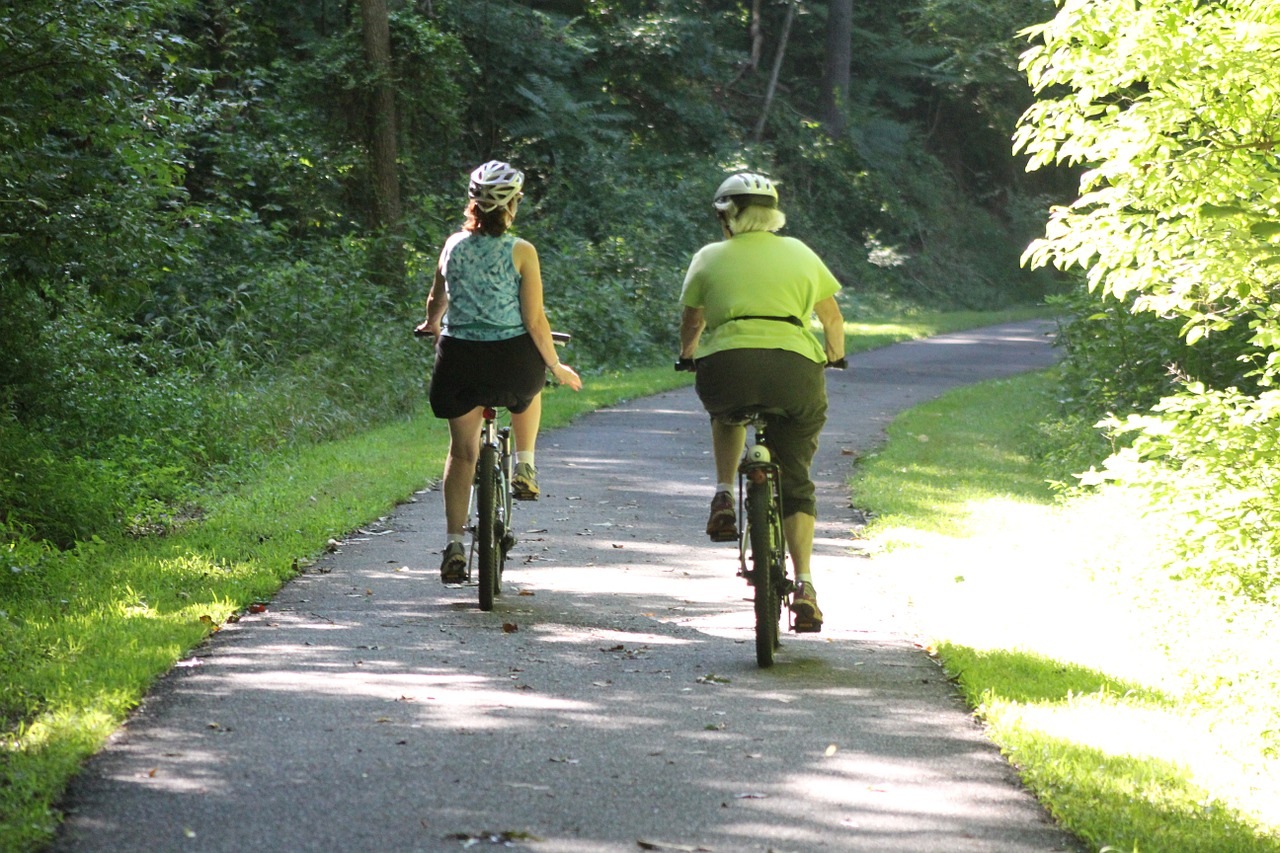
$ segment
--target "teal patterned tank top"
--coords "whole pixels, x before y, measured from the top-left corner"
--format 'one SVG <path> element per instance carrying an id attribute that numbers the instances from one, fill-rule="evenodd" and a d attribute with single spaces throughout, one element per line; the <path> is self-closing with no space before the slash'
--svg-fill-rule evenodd
<path id="1" fill-rule="evenodd" d="M 464 232 L 447 241 L 442 268 L 446 282 L 449 302 L 443 325 L 443 334 L 459 339 L 477 341 L 493 341 L 510 339 L 525 333 L 520 307 L 520 277 L 515 267 L 512 255 L 516 238 L 509 234 L 493 237 Z"/>

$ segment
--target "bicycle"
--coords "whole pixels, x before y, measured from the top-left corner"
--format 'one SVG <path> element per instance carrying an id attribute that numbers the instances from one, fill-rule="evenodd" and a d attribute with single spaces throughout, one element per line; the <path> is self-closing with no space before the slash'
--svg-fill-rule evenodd
<path id="1" fill-rule="evenodd" d="M 498 427 L 497 406 L 484 405 L 482 412 L 482 424 L 476 470 L 468 506 L 466 529 L 473 536 L 468 554 L 465 584 L 475 583 L 478 588 L 478 600 L 480 611 L 492 611 L 495 597 L 500 596 L 502 579 L 507 555 L 518 542 L 512 526 L 514 499 L 512 484 L 514 472 L 514 455 L 511 448 L 511 426 Z M 552 338 L 557 347 L 566 344 L 572 338 L 568 333 L 552 332 Z M 418 337 L 431 337 L 427 333 L 414 330 Z M 477 569 L 474 582 L 472 568 L 473 558 Z"/>
<path id="2" fill-rule="evenodd" d="M 781 488 L 781 467 L 773 458 L 768 446 L 767 432 L 769 416 L 783 414 L 774 408 L 754 406 L 733 412 L 723 421 L 752 427 L 752 440 L 745 445 L 741 462 L 738 467 L 737 517 L 744 520 L 739 531 L 739 568 L 737 572 L 753 589 L 756 660 L 760 669 L 772 666 L 775 654 L 781 643 L 781 620 L 783 605 L 787 605 L 789 631 L 796 631 L 795 619 L 790 615 L 790 604 L 797 585 L 786 574 L 786 545 L 782 521 L 784 515 Z M 675 366 L 676 371 L 694 372 L 696 367 L 693 359 L 680 359 Z M 828 368 L 845 369 L 847 360 L 827 363 Z"/>

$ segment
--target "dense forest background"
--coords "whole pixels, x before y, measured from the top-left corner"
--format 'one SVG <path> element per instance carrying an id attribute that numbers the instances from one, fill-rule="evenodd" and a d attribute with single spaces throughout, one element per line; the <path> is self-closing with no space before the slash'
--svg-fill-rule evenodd
<path id="1" fill-rule="evenodd" d="M 161 530 L 198 511 L 194 497 L 213 477 L 230 478 L 261 455 L 296 442 L 327 439 L 419 409 L 424 397 L 429 351 L 408 333 L 420 315 L 436 247 L 459 225 L 467 171 L 489 158 L 510 160 L 529 174 L 518 232 L 540 247 L 552 323 L 576 333 L 573 362 L 590 372 L 653 363 L 675 352 L 676 299 L 687 259 L 697 247 L 718 237 L 708 200 L 727 171 L 748 166 L 779 179 L 789 231 L 814 247 L 843 281 L 848 318 L 887 307 L 982 308 L 1041 301 L 1051 278 L 1019 268 L 1019 254 L 1043 228 L 1048 203 L 1074 191 L 1064 170 L 1028 175 L 1010 149 L 1010 134 L 1033 98 L 1018 65 L 1018 29 L 1053 16 L 1046 0 L 617 0 L 311 0 L 0 0 L 0 525 L 7 537 L 68 547 L 96 536 Z"/>

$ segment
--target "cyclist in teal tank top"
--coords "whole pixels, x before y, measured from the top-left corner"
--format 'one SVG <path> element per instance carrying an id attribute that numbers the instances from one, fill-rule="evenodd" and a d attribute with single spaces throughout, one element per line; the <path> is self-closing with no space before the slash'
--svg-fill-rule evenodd
<path id="1" fill-rule="evenodd" d="M 522 197 L 523 173 L 504 162 L 490 161 L 472 171 L 464 229 L 448 238 L 440 254 L 426 306 L 426 317 L 416 331 L 436 336 L 436 351 L 429 396 L 434 415 L 449 421 L 450 445 L 444 473 L 444 495 L 447 535 L 440 575 L 444 583 L 459 583 L 465 578 L 466 558 L 463 542 L 471 486 L 474 479 L 484 406 L 501 406 L 511 411 L 517 461 L 512 484 L 517 499 L 533 500 L 539 496 L 534 455 L 541 410 L 541 394 L 548 370 L 556 381 L 579 391 L 582 381 L 573 369 L 559 361 L 544 308 L 540 266 L 534 245 L 507 233 Z"/>
<path id="2" fill-rule="evenodd" d="M 680 358 L 696 360 L 696 391 L 710 417 L 717 482 L 706 530 L 713 542 L 738 539 L 736 514 L 729 490 L 745 443 L 745 427 L 725 419 L 732 413 L 754 405 L 782 413 L 768 415 L 768 432 L 775 461 L 780 462 L 784 533 L 794 568 L 797 588 L 791 606 L 797 631 L 820 631 L 823 619 L 811 577 L 810 562 L 816 517 L 815 487 L 809 471 L 826 418 L 827 403 L 824 368 L 845 356 L 843 318 L 834 296 L 841 287 L 822 260 L 800 240 L 775 234 L 785 223 L 772 179 L 747 171 L 727 177 L 716 192 L 713 202 L 725 239 L 699 249 L 689 264 L 681 296 Z M 824 342 L 820 342 L 808 326 L 814 314 L 823 326 Z"/>

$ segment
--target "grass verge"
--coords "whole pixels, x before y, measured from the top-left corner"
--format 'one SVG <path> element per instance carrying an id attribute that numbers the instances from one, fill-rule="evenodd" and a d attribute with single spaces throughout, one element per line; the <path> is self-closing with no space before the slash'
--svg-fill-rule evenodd
<path id="1" fill-rule="evenodd" d="M 908 605 L 913 630 L 929 644 L 1029 786 L 1062 824 L 1099 850 L 1174 853 L 1275 853 L 1280 850 L 1280 652 L 1272 639 L 1280 628 L 1280 615 L 1169 577 L 1163 529 L 1179 521 L 1175 513 L 1143 514 L 1140 496 L 1116 489 L 1054 501 L 1035 462 L 1024 453 L 1031 425 L 1050 409 L 1051 379 L 1045 374 L 968 387 L 905 414 L 891 426 L 889 444 L 861 464 L 853 485 L 855 503 L 875 511 L 866 533 L 870 571 L 886 579 Z"/>
<path id="2" fill-rule="evenodd" d="M 0 731 L 0 852 L 36 849 L 57 829 L 56 803 L 72 775 L 138 703 L 152 682 L 216 628 L 259 600 L 267 600 L 325 547 L 325 543 L 393 510 L 395 504 L 440 476 L 448 440 L 444 425 L 425 415 L 378 428 L 348 440 L 301 448 L 275 456 L 251 480 L 207 503 L 203 515 L 168 535 L 118 542 L 91 542 L 70 553 L 10 542 L 0 557 Z M 662 366 L 617 376 L 589 376 L 581 394 L 555 388 L 544 399 L 543 427 L 563 425 L 581 413 L 686 383 L 691 379 Z M 909 320 L 848 323 L 850 353 L 900 340 L 1047 314 L 1034 309 L 1010 312 L 918 315 Z"/>

